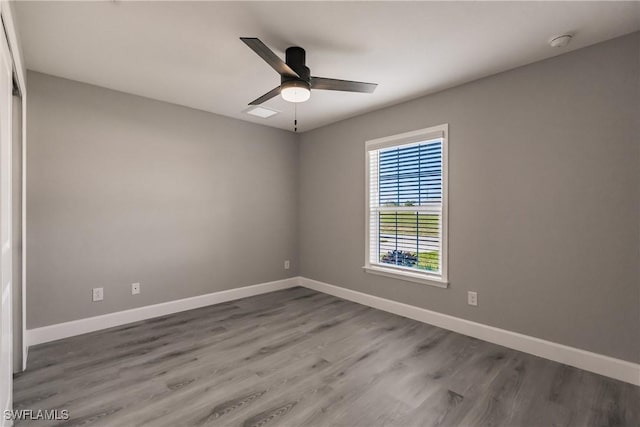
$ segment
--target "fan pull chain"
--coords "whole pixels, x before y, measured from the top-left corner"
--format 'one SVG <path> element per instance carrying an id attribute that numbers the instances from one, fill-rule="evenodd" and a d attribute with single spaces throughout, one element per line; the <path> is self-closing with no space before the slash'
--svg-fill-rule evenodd
<path id="1" fill-rule="evenodd" d="M 297 103 L 294 103 L 294 132 L 297 132 Z"/>

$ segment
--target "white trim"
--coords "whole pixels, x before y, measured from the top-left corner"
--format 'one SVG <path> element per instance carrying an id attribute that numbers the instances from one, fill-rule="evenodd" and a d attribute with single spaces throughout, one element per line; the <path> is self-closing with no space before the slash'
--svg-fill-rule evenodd
<path id="1" fill-rule="evenodd" d="M 416 283 L 419 283 L 444 288 L 448 288 L 448 282 L 444 281 L 438 276 L 434 276 L 419 272 L 415 272 L 407 268 L 403 269 L 402 267 L 391 267 L 387 268 L 386 266 L 371 264 L 368 266 L 361 267 L 368 273 Z"/>
<path id="2" fill-rule="evenodd" d="M 264 283 L 216 292 L 198 296 L 106 314 L 27 330 L 27 337 L 28 345 L 31 346 L 100 330 L 148 319 L 220 303 L 298 286 L 300 281 L 298 276 L 286 279 Z"/>
<path id="3" fill-rule="evenodd" d="M 459 318 L 418 307 L 355 291 L 304 277 L 293 277 L 287 279 L 213 293 L 79 320 L 27 330 L 28 345 L 34 345 L 121 325 L 160 316 L 293 287 L 301 286 L 388 312 L 486 341 L 633 384 L 640 385 L 640 364 L 634 363 L 541 339 Z"/>
<path id="4" fill-rule="evenodd" d="M 28 346 L 26 338 L 27 301 L 27 293 L 26 289 L 27 283 L 27 270 L 26 266 L 27 262 L 27 106 L 26 87 L 22 93 L 22 148 L 22 224 L 22 267 L 21 285 L 22 287 L 21 297 L 22 307 L 22 370 L 25 370 L 27 365 Z"/>
<path id="5" fill-rule="evenodd" d="M 442 125 L 444 131 L 442 153 L 442 191 L 441 234 L 441 254 L 440 264 L 441 278 L 444 283 L 448 283 L 448 242 L 449 238 L 448 229 L 448 182 L 449 160 L 448 156 L 449 138 L 449 129 L 448 124 Z"/>
<path id="6" fill-rule="evenodd" d="M 386 137 L 365 141 L 365 251 L 365 259 L 364 268 L 366 272 L 424 284 L 447 287 L 448 281 L 448 165 L 449 128 L 448 123 L 427 128 Z M 441 229 L 440 252 L 440 272 L 438 276 L 417 270 L 409 272 L 383 268 L 371 263 L 370 258 L 371 243 L 370 226 L 371 211 L 370 206 L 370 184 L 369 180 L 370 168 L 370 151 L 393 146 L 412 144 L 438 138 L 442 138 L 442 188 L 440 224 Z M 394 207 L 393 210 L 404 211 L 419 211 L 423 208 L 430 209 L 424 206 Z"/>
<path id="7" fill-rule="evenodd" d="M 448 129 L 448 124 L 444 124 L 431 127 L 403 133 L 395 135 L 384 137 L 366 141 L 366 147 L 367 151 L 381 149 L 401 145 L 405 145 L 429 140 L 447 137 Z"/>
<path id="8" fill-rule="evenodd" d="M 7 24 L 3 23 L 0 38 L 0 48 L 2 83 L 2 92 L 0 101 L 3 105 L 6 116 L 1 118 L 4 122 L 0 129 L 0 169 L 1 173 L 0 184 L 1 206 L 6 215 L 0 213 L 1 225 L 7 232 L 0 231 L 1 248 L 0 285 L 2 292 L 0 304 L 0 339 L 2 348 L 0 350 L 0 375 L 2 379 L 0 385 L 0 396 L 7 396 L 4 400 L 2 410 L 0 425 L 4 426 L 8 424 L 4 418 L 4 411 L 12 409 L 13 395 L 13 305 L 12 291 L 13 287 L 13 193 L 12 177 L 13 118 L 12 114 L 13 104 L 12 94 L 14 66 L 8 38 L 5 37 Z M 0 14 L 4 23 L 6 7 L 3 1 L 0 7 Z"/>
<path id="9" fill-rule="evenodd" d="M 302 277 L 300 282 L 301 286 L 405 317 L 520 351 L 592 372 L 636 385 L 640 385 L 640 364 L 635 363 L 599 354 L 553 342 L 502 329 L 463 319 L 402 303 L 374 296 Z"/>
<path id="10" fill-rule="evenodd" d="M 12 2 L 4 0 L 0 2 L 0 9 L 5 28 L 7 35 L 7 40 L 16 73 L 19 86 L 23 97 L 26 97 L 26 72 L 24 66 L 22 52 L 20 46 L 20 42 L 16 28 Z"/>
<path id="11" fill-rule="evenodd" d="M 13 409 L 11 405 L 11 397 L 9 397 L 5 403 L 1 413 L 0 416 L 0 427 L 12 427 L 14 423 L 15 422 L 11 419 L 7 420 L 5 418 L 5 414 Z"/>
<path id="12" fill-rule="evenodd" d="M 10 1 L 2 1 L 0 4 L 0 9 L 6 32 L 9 46 L 22 98 L 22 206 L 22 296 L 21 294 L 22 305 L 22 370 L 26 369 L 28 347 L 26 343 L 26 245 L 26 205 L 26 181 L 27 177 L 26 172 L 27 134 L 27 98 L 26 75 L 19 37 L 15 22 L 13 7 Z"/>
<path id="13" fill-rule="evenodd" d="M 380 212 L 411 212 L 415 213 L 417 212 L 431 214 L 441 214 L 442 210 L 442 203 L 438 203 L 430 202 L 430 203 L 421 205 L 411 206 L 377 206 L 370 209 Z"/>

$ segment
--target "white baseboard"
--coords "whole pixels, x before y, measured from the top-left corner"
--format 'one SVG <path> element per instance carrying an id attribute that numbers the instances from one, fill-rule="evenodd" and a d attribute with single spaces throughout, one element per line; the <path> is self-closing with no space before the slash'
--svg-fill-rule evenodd
<path id="1" fill-rule="evenodd" d="M 22 367 L 21 371 L 27 370 L 26 369 L 27 365 L 28 353 L 29 348 L 28 343 L 23 342 L 22 347 Z M 27 330 L 23 329 L 23 340 L 25 339 L 26 335 L 26 331 Z"/>
<path id="2" fill-rule="evenodd" d="M 193 297 L 121 311 L 47 326 L 26 330 L 27 345 L 31 346 L 113 327 L 129 323 L 207 306 L 220 303 L 298 286 L 301 281 L 297 277 L 211 293 Z"/>
<path id="3" fill-rule="evenodd" d="M 640 364 L 630 362 L 549 341 L 502 329 L 463 319 L 402 303 L 332 285 L 311 279 L 300 277 L 301 286 L 395 314 L 503 346 L 609 377 L 636 385 L 640 385 Z"/>
<path id="4" fill-rule="evenodd" d="M 30 346 L 147 319 L 284 289 L 301 286 L 378 309 L 510 348 L 640 386 L 640 364 L 630 362 L 572 347 L 510 331 L 490 326 L 348 289 L 303 277 L 294 277 L 287 279 L 217 292 L 88 318 L 32 329 L 26 331 L 27 343 Z"/>

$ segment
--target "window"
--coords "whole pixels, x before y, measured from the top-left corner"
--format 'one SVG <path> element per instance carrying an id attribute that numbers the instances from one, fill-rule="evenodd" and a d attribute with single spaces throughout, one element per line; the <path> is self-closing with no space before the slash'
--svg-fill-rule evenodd
<path id="1" fill-rule="evenodd" d="M 448 124 L 366 142 L 367 203 L 366 250 L 365 269 L 369 272 L 443 287 L 447 287 L 447 144 Z"/>

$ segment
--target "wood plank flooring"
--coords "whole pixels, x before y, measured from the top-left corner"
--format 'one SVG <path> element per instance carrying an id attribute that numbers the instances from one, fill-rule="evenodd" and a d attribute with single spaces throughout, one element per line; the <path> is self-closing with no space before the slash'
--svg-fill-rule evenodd
<path id="1" fill-rule="evenodd" d="M 71 419 L 64 421 L 20 421 L 18 426 L 208 426 L 484 426 L 640 426 L 640 388 L 631 385 L 302 288 L 294 288 L 145 321 L 41 345 L 30 350 L 28 369 L 14 378 L 14 409 L 68 409 Z"/>

